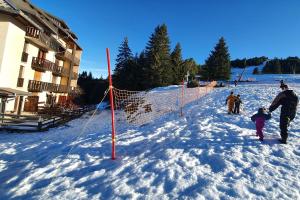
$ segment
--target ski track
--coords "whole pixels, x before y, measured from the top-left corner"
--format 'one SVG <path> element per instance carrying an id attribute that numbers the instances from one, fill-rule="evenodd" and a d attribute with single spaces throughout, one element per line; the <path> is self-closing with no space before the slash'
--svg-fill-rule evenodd
<path id="1" fill-rule="evenodd" d="M 137 127 L 117 126 L 117 160 L 113 161 L 110 158 L 111 148 L 110 137 L 110 114 L 108 110 L 96 114 L 82 134 L 82 128 L 91 115 L 86 113 L 82 118 L 71 121 L 67 125 L 41 133 L 30 133 L 18 134 L 0 132 L 0 199 L 300 199 L 300 169 L 300 147 L 299 140 L 300 125 L 299 110 L 297 116 L 290 127 L 288 145 L 278 144 L 279 132 L 279 109 L 273 113 L 272 119 L 266 123 L 265 132 L 265 140 L 262 144 L 255 136 L 255 125 L 249 118 L 262 106 L 268 107 L 279 91 L 278 85 L 266 84 L 259 85 L 243 85 L 236 87 L 220 88 L 195 102 L 185 106 L 183 118 L 176 112 L 168 114 L 152 123 Z M 231 90 L 240 94 L 243 102 L 243 110 L 241 115 L 228 115 L 224 100 Z M 300 85 L 295 84 L 295 89 L 300 95 Z"/>

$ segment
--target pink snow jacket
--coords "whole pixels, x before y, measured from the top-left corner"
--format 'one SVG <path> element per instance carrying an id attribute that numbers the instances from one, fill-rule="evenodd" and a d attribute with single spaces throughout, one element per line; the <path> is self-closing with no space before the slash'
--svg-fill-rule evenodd
<path id="1" fill-rule="evenodd" d="M 265 120 L 267 120 L 271 119 L 271 113 L 267 113 L 267 115 L 261 107 L 258 111 L 258 113 L 254 114 L 251 118 L 252 121 L 260 124 L 264 124 L 265 122 Z"/>

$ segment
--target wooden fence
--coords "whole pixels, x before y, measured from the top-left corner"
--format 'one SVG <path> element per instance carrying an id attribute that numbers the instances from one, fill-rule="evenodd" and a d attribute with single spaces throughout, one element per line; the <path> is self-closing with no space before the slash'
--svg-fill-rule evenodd
<path id="1" fill-rule="evenodd" d="M 50 128 L 58 126 L 63 124 L 69 121 L 79 117 L 83 115 L 84 113 L 92 110 L 95 109 L 95 106 L 88 106 L 82 108 L 70 110 L 66 110 L 56 115 L 38 114 L 40 115 L 26 115 L 4 114 L 0 113 L 0 130 L 7 130 L 21 132 L 25 132 L 44 131 L 48 130 Z"/>

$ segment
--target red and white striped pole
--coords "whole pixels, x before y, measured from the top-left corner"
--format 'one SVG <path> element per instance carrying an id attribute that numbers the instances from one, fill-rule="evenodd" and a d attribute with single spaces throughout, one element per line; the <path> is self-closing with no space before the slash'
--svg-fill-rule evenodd
<path id="1" fill-rule="evenodd" d="M 111 114 L 112 133 L 112 152 L 111 159 L 114 160 L 116 159 L 115 150 L 115 121 L 114 108 L 114 104 L 113 87 L 111 74 L 110 59 L 110 55 L 109 48 L 106 48 L 107 59 L 108 67 L 108 72 L 109 84 L 110 96 Z"/>

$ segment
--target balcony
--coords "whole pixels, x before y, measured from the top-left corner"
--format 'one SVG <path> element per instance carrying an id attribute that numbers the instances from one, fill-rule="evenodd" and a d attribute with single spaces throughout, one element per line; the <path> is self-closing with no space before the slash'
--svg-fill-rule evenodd
<path id="1" fill-rule="evenodd" d="M 28 60 L 28 53 L 24 52 L 22 54 L 21 61 L 26 63 Z"/>
<path id="2" fill-rule="evenodd" d="M 24 78 L 18 78 L 17 85 L 17 87 L 23 87 L 24 83 Z"/>
<path id="3" fill-rule="evenodd" d="M 73 54 L 68 51 L 66 51 L 62 52 L 56 53 L 56 57 L 59 59 L 64 60 L 64 61 L 67 60 L 74 63 L 74 65 L 79 66 L 80 62 L 80 59 L 75 56 L 71 55 Z"/>
<path id="4" fill-rule="evenodd" d="M 77 80 L 78 78 L 78 73 L 74 72 L 72 72 L 71 80 L 72 79 L 73 80 Z"/>
<path id="5" fill-rule="evenodd" d="M 26 30 L 26 35 L 29 40 L 34 43 L 40 47 L 45 48 L 45 49 L 50 50 L 59 51 L 59 48 L 63 46 L 56 40 L 56 39 L 51 36 L 49 36 L 37 29 L 33 27 L 27 27 Z"/>
<path id="6" fill-rule="evenodd" d="M 31 92 L 41 92 L 45 91 L 57 93 L 68 93 L 68 87 L 66 85 L 62 85 L 56 84 L 45 82 L 40 81 L 30 80 L 28 84 L 28 91 Z"/>
<path id="7" fill-rule="evenodd" d="M 70 75 L 68 73 L 63 66 L 60 66 L 54 65 L 52 72 L 52 74 L 56 76 L 67 77 Z"/>
<path id="8" fill-rule="evenodd" d="M 80 64 L 80 59 L 75 56 L 73 62 L 74 60 L 74 65 L 79 66 Z"/>
<path id="9" fill-rule="evenodd" d="M 31 65 L 34 70 L 42 72 L 49 71 L 53 71 L 54 67 L 55 69 L 56 64 L 43 58 L 41 58 L 33 57 L 32 60 L 32 65 Z"/>

